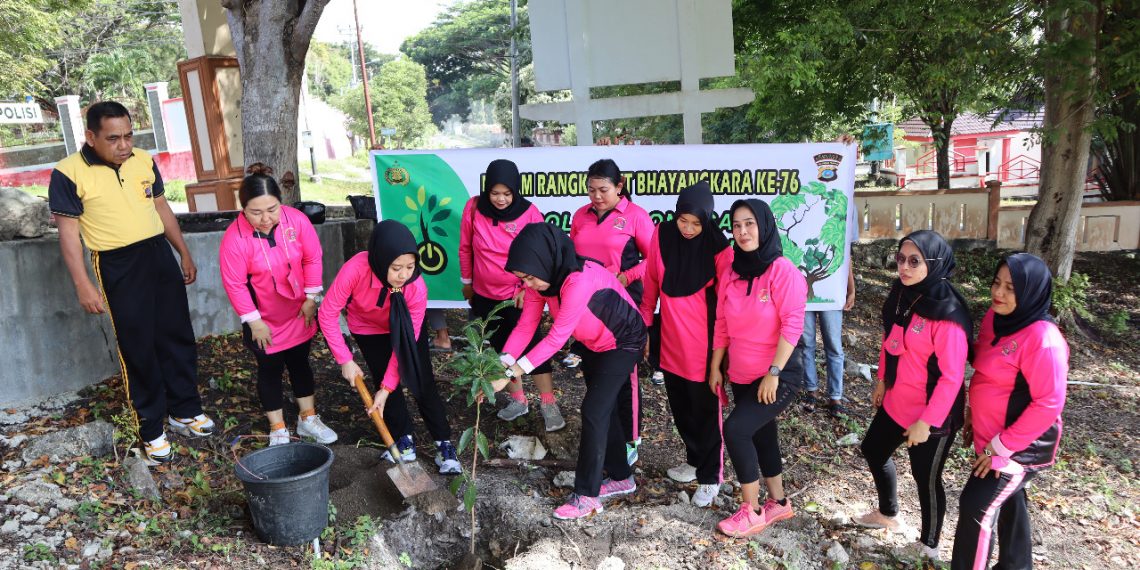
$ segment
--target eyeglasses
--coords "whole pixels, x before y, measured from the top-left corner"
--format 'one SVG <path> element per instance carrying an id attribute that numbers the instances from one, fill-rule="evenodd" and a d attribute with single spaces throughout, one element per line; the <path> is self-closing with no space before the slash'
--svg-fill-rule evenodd
<path id="1" fill-rule="evenodd" d="M 895 260 L 898 266 L 908 265 L 910 269 L 915 269 L 927 261 L 941 260 L 943 258 L 924 258 L 918 255 L 914 255 L 906 256 L 900 253 L 896 253 Z"/>

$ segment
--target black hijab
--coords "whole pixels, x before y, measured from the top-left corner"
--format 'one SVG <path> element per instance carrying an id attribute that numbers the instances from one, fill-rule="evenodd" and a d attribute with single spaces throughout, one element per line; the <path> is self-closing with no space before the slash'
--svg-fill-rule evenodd
<path id="1" fill-rule="evenodd" d="M 570 273 L 581 270 L 584 264 L 585 258 L 578 256 L 572 242 L 566 233 L 552 225 L 544 222 L 535 222 L 525 226 L 511 243 L 505 268 L 508 272 L 518 271 L 538 278 L 550 284 L 546 290 L 538 292 L 545 297 L 554 297 L 558 295 L 565 280 Z"/>
<path id="2" fill-rule="evenodd" d="M 405 254 L 413 254 L 416 259 L 415 270 L 404 286 L 410 284 L 420 276 L 419 258 L 415 239 L 406 226 L 393 220 L 383 220 L 376 224 L 371 236 L 368 248 L 368 263 L 374 275 L 384 286 L 377 300 L 377 306 L 382 307 L 386 300 L 390 300 L 389 319 L 392 355 L 397 359 L 400 381 L 418 398 L 427 364 L 421 361 L 417 345 L 416 333 L 402 288 L 393 289 L 387 279 L 388 269 L 395 259 Z"/>
<path id="3" fill-rule="evenodd" d="M 1004 264 L 1009 270 L 1016 298 L 1016 306 L 1009 315 L 994 314 L 993 320 L 994 338 L 991 345 L 997 345 L 1001 338 L 1015 333 L 1039 320 L 1054 321 L 1050 314 L 1052 287 L 1052 275 L 1043 260 L 1029 253 L 1017 253 L 1007 256 L 998 266 L 998 271 Z"/>
<path id="4" fill-rule="evenodd" d="M 659 245 L 664 269 L 662 281 L 662 292 L 674 298 L 686 297 L 700 291 L 715 277 L 716 266 L 715 257 L 728 246 L 728 241 L 723 232 L 713 222 L 714 200 L 708 183 L 702 180 L 680 192 L 675 211 L 676 219 L 685 214 L 690 214 L 698 218 L 702 227 L 701 233 L 690 240 L 683 237 L 675 220 L 660 224 L 658 232 Z"/>
<path id="5" fill-rule="evenodd" d="M 896 277 L 881 312 L 884 334 L 889 334 L 893 324 L 897 324 L 904 328 L 908 325 L 912 315 L 917 314 L 929 320 L 950 320 L 962 327 L 968 340 L 973 337 L 972 320 L 965 298 L 948 280 L 956 267 L 953 251 L 951 247 L 940 234 L 929 230 L 919 230 L 908 235 L 899 241 L 899 249 L 905 241 L 911 241 L 926 260 L 927 275 L 921 282 L 907 287 Z"/>
<path id="6" fill-rule="evenodd" d="M 749 208 L 754 214 L 758 228 L 759 247 L 755 250 L 750 252 L 745 252 L 734 242 L 734 259 L 731 267 L 741 278 L 749 281 L 749 286 L 746 294 L 751 294 L 751 288 L 752 280 L 764 274 L 772 263 L 783 254 L 781 241 L 773 215 L 767 203 L 758 199 L 747 199 L 734 202 L 730 211 L 730 215 L 739 208 L 744 207 Z"/>
<path id="7" fill-rule="evenodd" d="M 521 185 L 521 178 L 516 165 L 511 161 L 503 159 L 498 159 L 491 162 L 487 168 L 482 189 L 475 205 L 479 212 L 494 221 L 493 223 L 513 221 L 523 215 L 529 208 L 531 204 L 528 200 L 519 195 L 519 189 Z M 497 184 L 503 184 L 511 190 L 512 196 L 512 203 L 502 210 L 495 207 L 490 200 L 489 191 Z"/>

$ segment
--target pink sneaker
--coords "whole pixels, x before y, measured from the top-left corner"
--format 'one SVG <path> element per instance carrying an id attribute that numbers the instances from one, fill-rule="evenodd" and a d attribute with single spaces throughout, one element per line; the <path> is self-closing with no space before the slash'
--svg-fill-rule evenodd
<path id="1" fill-rule="evenodd" d="M 629 478 L 615 481 L 609 478 L 604 479 L 600 487 L 599 499 L 629 494 L 634 492 L 637 488 L 632 474 Z"/>
<path id="2" fill-rule="evenodd" d="M 731 516 L 719 522 L 717 526 L 720 531 L 728 536 L 737 537 L 743 537 L 761 532 L 768 525 L 762 513 L 756 513 L 747 502 L 740 506 L 739 510 Z"/>
<path id="3" fill-rule="evenodd" d="M 588 516 L 596 513 L 600 513 L 604 510 L 602 505 L 598 498 L 582 496 L 575 493 L 570 496 L 568 501 L 553 512 L 554 517 L 561 520 L 572 520 Z"/>
<path id="4" fill-rule="evenodd" d="M 794 512 L 790 500 L 786 500 L 786 504 L 782 506 L 775 500 L 769 498 L 761 508 L 766 524 L 770 524 L 794 517 Z"/>

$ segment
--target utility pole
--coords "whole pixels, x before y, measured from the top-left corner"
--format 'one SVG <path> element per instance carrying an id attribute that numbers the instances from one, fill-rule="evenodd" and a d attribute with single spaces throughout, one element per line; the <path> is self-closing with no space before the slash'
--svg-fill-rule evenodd
<path id="1" fill-rule="evenodd" d="M 366 115 L 368 119 L 369 131 L 370 149 L 377 149 L 376 137 L 372 109 L 370 94 L 369 81 L 367 72 L 359 22 L 359 17 L 357 5 L 357 0 L 353 0 L 355 25 L 357 38 L 358 58 L 360 65 L 361 76 L 363 83 Z"/>
<path id="2" fill-rule="evenodd" d="M 518 57 L 516 36 L 517 30 L 517 0 L 510 0 L 510 22 L 511 26 L 510 57 L 511 92 L 512 122 L 512 146 L 516 148 L 521 146 L 520 120 L 519 113 L 519 92 L 517 58 Z"/>

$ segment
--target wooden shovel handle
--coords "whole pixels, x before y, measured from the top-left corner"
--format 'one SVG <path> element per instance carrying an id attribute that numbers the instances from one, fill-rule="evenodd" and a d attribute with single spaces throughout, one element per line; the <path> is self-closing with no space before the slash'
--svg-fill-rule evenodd
<path id="1" fill-rule="evenodd" d="M 386 447 L 391 447 L 395 442 L 383 419 L 377 410 L 369 414 L 380 435 Z M 369 389 L 365 384 L 363 376 L 357 376 L 354 380 L 354 384 L 366 408 L 371 408 L 374 402 L 372 395 Z"/>

